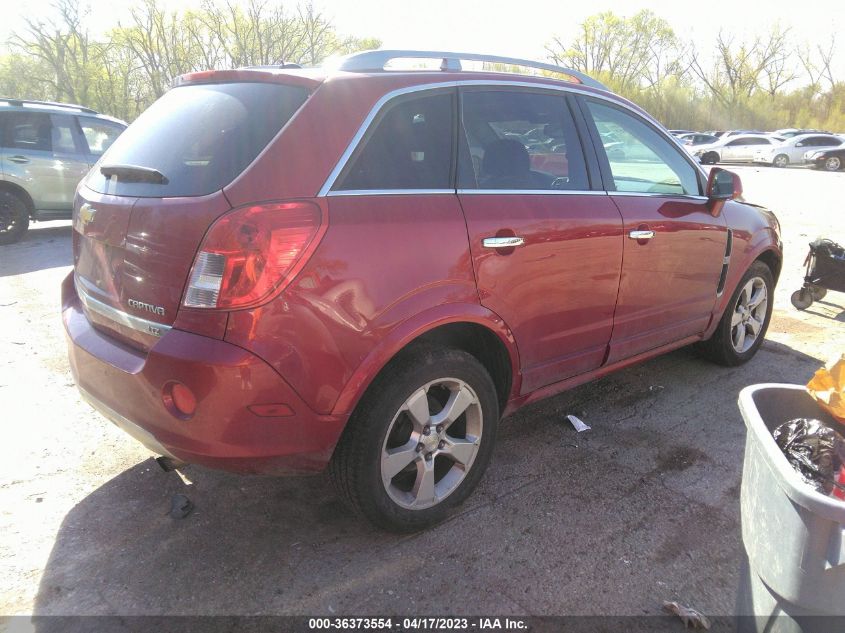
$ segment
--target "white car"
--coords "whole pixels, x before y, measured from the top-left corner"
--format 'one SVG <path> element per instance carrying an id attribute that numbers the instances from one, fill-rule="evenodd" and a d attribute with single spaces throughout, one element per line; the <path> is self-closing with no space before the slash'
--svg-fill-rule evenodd
<path id="1" fill-rule="evenodd" d="M 758 150 L 772 147 L 781 143 L 783 138 L 760 134 L 740 134 L 735 136 L 721 137 L 715 142 L 708 144 L 688 147 L 692 154 L 699 159 L 702 164 L 714 164 L 720 162 L 752 162 Z"/>
<path id="2" fill-rule="evenodd" d="M 789 138 L 777 145 L 770 147 L 758 148 L 753 159 L 755 163 L 761 163 L 781 167 L 785 167 L 790 164 L 802 164 L 807 154 L 811 152 L 841 146 L 845 141 L 841 138 L 831 134 L 804 134 Z"/>

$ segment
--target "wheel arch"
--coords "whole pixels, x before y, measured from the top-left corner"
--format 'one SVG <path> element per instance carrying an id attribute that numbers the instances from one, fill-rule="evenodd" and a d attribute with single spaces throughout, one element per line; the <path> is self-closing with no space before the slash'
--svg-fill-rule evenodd
<path id="1" fill-rule="evenodd" d="M 428 311 L 411 319 L 397 327 L 379 346 L 368 355 L 355 371 L 340 395 L 333 409 L 333 414 L 351 414 L 377 377 L 387 371 L 393 361 L 423 345 L 439 345 L 461 349 L 477 358 L 490 374 L 496 388 L 500 410 L 504 410 L 506 404 L 519 388 L 521 379 L 518 352 L 512 332 L 498 316 L 480 305 L 460 306 L 449 304 Z"/>
<path id="2" fill-rule="evenodd" d="M 760 261 L 768 266 L 772 273 L 775 284 L 777 284 L 782 267 L 782 255 L 774 250 L 772 247 L 763 251 L 752 261 L 750 265 L 757 261 Z"/>

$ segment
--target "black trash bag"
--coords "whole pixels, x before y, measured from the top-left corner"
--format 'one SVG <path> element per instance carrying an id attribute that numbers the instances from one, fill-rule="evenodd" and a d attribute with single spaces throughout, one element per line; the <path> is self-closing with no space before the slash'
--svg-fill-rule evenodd
<path id="1" fill-rule="evenodd" d="M 773 431 L 775 441 L 790 463 L 801 475 L 804 481 L 828 496 L 835 487 L 845 491 L 845 486 L 836 482 L 838 472 L 845 459 L 845 439 L 837 432 L 820 421 L 814 419 L 798 418 L 782 424 Z"/>

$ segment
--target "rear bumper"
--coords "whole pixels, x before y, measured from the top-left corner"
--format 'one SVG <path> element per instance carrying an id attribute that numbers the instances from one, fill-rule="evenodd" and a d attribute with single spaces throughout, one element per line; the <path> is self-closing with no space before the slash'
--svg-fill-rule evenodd
<path id="1" fill-rule="evenodd" d="M 62 312 L 72 373 L 83 397 L 107 418 L 154 452 L 170 456 L 182 461 L 230 471 L 272 474 L 319 472 L 326 466 L 346 421 L 346 416 L 316 415 L 277 372 L 260 358 L 241 348 L 223 341 L 175 329 L 166 332 L 147 353 L 135 350 L 94 328 L 85 315 L 71 275 L 62 284 Z M 192 390 L 197 400 L 197 411 L 187 421 L 171 413 L 162 399 L 162 388 L 170 381 L 180 382 Z M 293 415 L 266 417 L 255 415 L 248 407 L 261 404 L 286 404 Z"/>

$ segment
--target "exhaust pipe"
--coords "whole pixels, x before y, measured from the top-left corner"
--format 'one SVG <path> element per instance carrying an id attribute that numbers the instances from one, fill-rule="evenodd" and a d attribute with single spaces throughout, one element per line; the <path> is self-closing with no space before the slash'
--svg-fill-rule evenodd
<path id="1" fill-rule="evenodd" d="M 181 461 L 168 456 L 160 456 L 154 459 L 164 472 L 171 472 L 183 466 L 187 465 L 186 462 Z"/>

